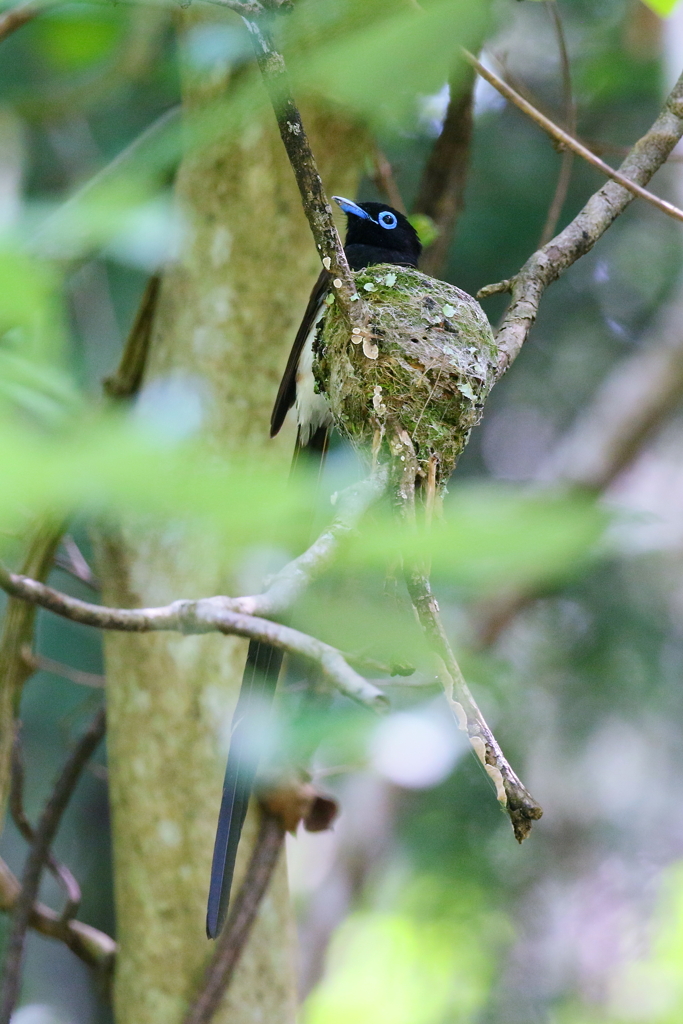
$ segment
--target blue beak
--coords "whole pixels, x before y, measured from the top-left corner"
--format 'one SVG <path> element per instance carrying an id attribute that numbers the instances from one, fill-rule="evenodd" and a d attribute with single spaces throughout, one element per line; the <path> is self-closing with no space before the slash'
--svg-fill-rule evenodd
<path id="1" fill-rule="evenodd" d="M 337 196 L 332 196 L 333 199 L 345 213 L 354 215 L 362 219 L 374 220 L 371 216 L 356 203 L 343 197 Z"/>

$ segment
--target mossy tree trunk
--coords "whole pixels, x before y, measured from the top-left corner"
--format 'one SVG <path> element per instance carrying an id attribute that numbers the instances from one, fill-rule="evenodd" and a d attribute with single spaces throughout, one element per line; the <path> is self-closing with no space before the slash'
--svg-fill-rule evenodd
<path id="1" fill-rule="evenodd" d="M 237 696 L 246 650 L 244 641 L 219 636 L 109 635 L 105 642 L 108 683 L 108 744 L 113 821 L 117 933 L 120 945 L 115 986 L 117 1024 L 179 1024 L 212 950 L 203 930 L 213 840 L 225 761 L 225 731 Z M 279 377 L 319 264 L 272 116 L 236 135 L 225 137 L 184 159 L 176 190 L 191 228 L 181 255 L 163 278 L 144 384 L 175 376 L 199 384 L 207 414 L 203 427 L 208 443 L 223 454 L 268 446 L 268 421 Z M 176 598 L 235 592 L 235 580 L 210 540 L 172 526 L 160 532 L 128 520 L 101 538 L 99 566 L 107 604 L 135 606 L 161 604 Z M 218 1024 L 266 1021 L 270 1024 L 294 1022 L 294 941 L 284 863 L 280 864 L 229 992 L 215 1019 Z M 353 195 L 364 153 L 359 131 L 328 112 L 308 112 L 307 123 L 323 177 L 330 190 Z M 292 444 L 292 434 L 278 439 L 285 480 Z M 255 830 L 248 820 L 237 882 Z M 187 98 L 193 106 L 212 98 L 198 90 Z"/>

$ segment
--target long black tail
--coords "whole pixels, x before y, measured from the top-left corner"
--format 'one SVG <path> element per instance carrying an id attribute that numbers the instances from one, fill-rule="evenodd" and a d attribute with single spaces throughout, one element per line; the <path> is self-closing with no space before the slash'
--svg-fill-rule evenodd
<path id="1" fill-rule="evenodd" d="M 238 847 L 258 766 L 259 754 L 258 737 L 273 699 L 283 659 L 283 652 L 256 641 L 250 641 L 240 694 L 233 717 L 229 751 L 214 848 L 207 909 L 206 928 L 208 938 L 216 938 L 221 930 L 227 915 Z M 302 453 L 319 462 L 321 470 L 327 447 L 327 430 L 321 428 L 304 447 L 297 442 L 293 460 L 293 469 Z"/>

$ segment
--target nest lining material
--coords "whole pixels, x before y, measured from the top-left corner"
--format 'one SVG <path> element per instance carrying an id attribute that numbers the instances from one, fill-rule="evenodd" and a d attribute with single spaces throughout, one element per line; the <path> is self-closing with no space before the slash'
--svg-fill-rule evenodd
<path id="1" fill-rule="evenodd" d="M 314 343 L 316 388 L 327 395 L 337 426 L 358 449 L 367 453 L 379 440 L 385 453 L 391 438 L 405 430 L 413 442 L 420 473 L 427 473 L 427 463 L 435 459 L 437 483 L 444 486 L 466 444 L 472 427 L 479 422 L 486 398 L 495 380 L 497 351 L 489 322 L 477 300 L 453 285 L 432 278 L 412 269 L 383 264 L 354 273 L 356 285 L 368 308 L 368 333 L 350 336 L 348 324 L 333 303 Z"/>

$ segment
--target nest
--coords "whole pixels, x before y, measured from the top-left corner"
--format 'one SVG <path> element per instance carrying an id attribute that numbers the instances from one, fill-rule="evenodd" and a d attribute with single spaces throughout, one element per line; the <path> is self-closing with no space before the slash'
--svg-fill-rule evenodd
<path id="1" fill-rule="evenodd" d="M 474 298 L 454 286 L 409 269 L 385 264 L 355 272 L 356 285 L 368 308 L 367 330 L 349 336 L 349 326 L 333 303 L 316 340 L 314 370 L 317 388 L 326 394 L 339 429 L 362 452 L 395 451 L 395 438 L 408 436 L 414 449 L 418 476 L 430 476 L 440 489 L 444 486 L 468 440 L 472 427 L 480 421 L 485 400 L 496 377 L 497 351 L 488 319 Z"/>

